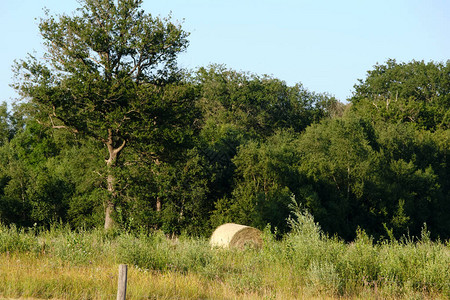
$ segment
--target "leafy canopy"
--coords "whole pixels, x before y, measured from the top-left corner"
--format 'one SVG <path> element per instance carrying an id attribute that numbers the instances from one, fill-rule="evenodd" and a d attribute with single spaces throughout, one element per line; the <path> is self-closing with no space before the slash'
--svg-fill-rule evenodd
<path id="1" fill-rule="evenodd" d="M 23 80 L 16 85 L 24 97 L 30 97 L 49 116 L 48 123 L 55 127 L 67 126 L 78 132 L 84 133 L 106 143 L 108 138 L 117 139 L 120 143 L 132 137 L 132 131 L 143 118 L 148 118 L 143 111 L 155 98 L 148 95 L 159 91 L 156 87 L 173 82 L 176 75 L 176 55 L 185 49 L 188 43 L 186 39 L 187 35 L 179 26 L 170 22 L 170 18 L 162 19 L 146 14 L 140 8 L 141 0 L 126 0 L 118 1 L 117 6 L 113 0 L 82 0 L 82 5 L 73 16 L 63 15 L 57 17 L 49 16 L 41 21 L 39 27 L 47 49 L 42 62 L 30 55 L 28 59 L 17 64 L 17 71 Z"/>

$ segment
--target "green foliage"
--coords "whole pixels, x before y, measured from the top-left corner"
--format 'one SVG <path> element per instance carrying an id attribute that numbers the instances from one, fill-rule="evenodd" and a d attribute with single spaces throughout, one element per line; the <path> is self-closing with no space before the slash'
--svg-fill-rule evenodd
<path id="1" fill-rule="evenodd" d="M 111 218 L 117 199 L 116 183 L 112 168 L 117 166 L 118 156 L 126 146 L 132 145 L 154 159 L 161 159 L 161 154 L 167 152 L 165 147 L 180 144 L 185 134 L 184 126 L 192 124 L 191 114 L 185 114 L 193 105 L 193 89 L 184 87 L 180 82 L 176 66 L 176 56 L 187 47 L 187 34 L 179 26 L 170 22 L 170 18 L 162 19 L 144 13 L 140 8 L 142 1 L 127 0 L 116 2 L 108 0 L 96 1 L 86 0 L 80 1 L 81 7 L 72 15 L 48 16 L 40 22 L 39 28 L 47 50 L 43 61 L 29 55 L 28 60 L 17 62 L 16 67 L 18 82 L 15 87 L 25 97 L 31 99 L 37 110 L 36 116 L 40 121 L 54 128 L 67 128 L 76 133 L 80 133 L 106 146 L 109 156 L 105 163 L 109 169 L 105 180 L 109 194 L 105 201 L 105 227 L 110 228 L 113 223 Z"/>
<path id="2" fill-rule="evenodd" d="M 350 99 L 355 109 L 378 120 L 386 122 L 410 122 L 421 128 L 432 130 L 439 128 L 449 129 L 450 89 L 449 91 L 450 81 L 449 73 L 450 67 L 450 61 L 443 63 L 416 61 L 405 63 L 398 63 L 394 60 L 389 60 L 384 64 L 376 64 L 373 70 L 368 71 L 366 80 L 359 80 L 359 84 L 355 85 L 355 95 Z"/>
<path id="3" fill-rule="evenodd" d="M 141 1 L 120 1 L 116 4 L 112 1 L 95 1 L 88 0 L 80 2 L 82 6 L 74 16 L 62 15 L 57 17 L 49 16 L 40 22 L 40 31 L 47 47 L 46 60 L 41 62 L 32 57 L 16 65 L 23 81 L 17 85 L 17 89 L 27 96 L 42 110 L 51 112 L 51 123 L 59 121 L 77 131 L 102 141 L 108 140 L 108 130 L 114 131 L 114 141 L 120 144 L 122 140 L 130 140 L 134 128 L 144 125 L 141 121 L 142 117 L 148 117 L 145 110 L 159 96 L 151 97 L 159 87 L 154 84 L 173 75 L 176 55 L 187 46 L 186 33 L 167 19 L 154 18 L 140 10 Z"/>
<path id="4" fill-rule="evenodd" d="M 128 190 L 123 202 L 119 206 L 123 208 L 122 213 L 124 225 L 129 228 L 145 227 L 149 230 L 155 228 L 161 228 L 164 232 L 173 234 L 188 233 L 194 235 L 205 234 L 208 214 L 213 203 L 208 201 L 207 195 L 208 191 L 208 174 L 205 169 L 202 157 L 193 149 L 184 154 L 173 164 L 163 163 L 156 165 L 142 165 L 136 174 L 134 169 L 118 178 L 128 176 L 124 180 L 133 182 Z"/>
<path id="5" fill-rule="evenodd" d="M 104 160 L 98 157 L 98 152 L 102 150 L 100 144 L 80 139 L 79 143 L 73 146 L 64 148 L 58 158 L 58 164 L 53 166 L 59 177 L 65 180 L 73 186 L 71 194 L 66 201 L 68 202 L 67 213 L 68 223 L 75 228 L 91 228 L 96 227 L 102 224 L 104 220 L 103 201 L 107 197 L 107 193 L 104 187 L 104 177 L 106 176 L 104 168 Z"/>
<path id="6" fill-rule="evenodd" d="M 356 227 L 370 221 L 369 210 L 374 207 L 364 208 L 365 191 L 369 188 L 372 174 L 378 167 L 378 146 L 373 127 L 362 119 L 343 119 L 326 120 L 307 129 L 300 139 L 299 146 L 302 158 L 299 170 L 306 178 L 304 184 L 310 187 L 303 187 L 297 198 L 301 203 L 305 203 L 326 231 L 332 233 L 337 233 L 341 236 L 348 238 L 355 232 Z"/>
<path id="7" fill-rule="evenodd" d="M 75 226 L 94 225 L 92 210 L 98 209 L 101 198 L 97 190 L 100 186 L 93 183 L 100 178 L 93 170 L 97 170 L 98 163 L 95 159 L 96 146 L 78 139 L 64 131 L 53 131 L 46 127 L 39 124 L 30 117 L 26 117 L 30 119 L 24 121 L 26 126 L 16 129 L 14 137 L 0 148 L 1 181 L 0 190 L 0 217 L 6 224 L 13 223 L 23 226 L 30 226 L 35 223 L 46 225 L 60 220 Z M 95 193 L 95 203 L 89 211 L 82 211 L 82 207 L 89 206 L 88 201 L 79 201 L 80 198 L 89 199 Z M 77 209 L 77 214 L 72 214 L 71 209 Z M 80 220 L 91 220 L 87 223 Z"/>
<path id="8" fill-rule="evenodd" d="M 313 213 L 326 232 L 337 233 L 342 237 L 350 240 L 358 225 L 377 237 L 383 234 L 382 224 L 388 224 L 388 228 L 393 228 L 397 237 L 410 232 L 415 235 L 419 234 L 421 226 L 425 222 L 435 228 L 442 228 L 448 218 L 431 213 L 436 206 L 446 206 L 445 196 L 448 192 L 447 178 L 436 175 L 446 173 L 445 150 L 441 149 L 434 139 L 434 133 L 416 130 L 411 124 L 372 124 L 364 119 L 351 114 L 343 118 L 326 120 L 307 129 L 300 138 L 299 147 L 301 158 L 299 165 L 300 180 L 304 184 L 296 193 L 297 199 Z M 446 230 L 439 230 L 440 234 L 447 236 Z"/>
<path id="9" fill-rule="evenodd" d="M 299 133 L 310 124 L 322 118 L 327 114 L 326 108 L 335 104 L 337 100 L 325 94 L 318 94 L 309 91 L 300 84 L 290 87 L 283 81 L 267 76 L 260 76 L 229 70 L 220 65 L 212 65 L 208 69 L 199 68 L 195 79 L 202 87 L 202 91 L 200 104 L 207 122 L 212 116 L 218 124 L 231 124 L 249 137 L 263 137 L 272 135 L 277 130 L 283 128 L 292 128 Z"/>
<path id="10" fill-rule="evenodd" d="M 7 105 L 6 102 L 4 102 L 0 104 L 0 146 L 12 138 L 13 133 L 12 118 L 9 113 L 7 109 Z"/>
<path id="11" fill-rule="evenodd" d="M 208 186 L 208 179 L 201 156 L 195 150 L 187 154 L 186 161 L 170 166 L 163 166 L 163 170 L 160 171 L 157 180 L 160 186 L 158 196 L 162 202 L 161 220 L 162 224 L 161 229 L 166 232 L 178 233 L 182 232 L 197 235 L 204 233 L 208 214 L 213 204 L 207 200 Z"/>
<path id="12" fill-rule="evenodd" d="M 299 157 L 296 149 L 297 145 L 296 134 L 292 132 L 278 132 L 263 142 L 250 141 L 240 147 L 236 156 L 232 161 L 236 167 L 235 178 L 236 185 L 233 191 L 231 199 L 225 198 L 217 202 L 212 218 L 212 224 L 218 225 L 225 220 L 251 225 L 263 229 L 268 223 L 282 232 L 286 232 L 286 219 L 289 213 L 288 206 L 292 190 L 296 188 L 297 181 L 299 176 L 296 167 Z"/>

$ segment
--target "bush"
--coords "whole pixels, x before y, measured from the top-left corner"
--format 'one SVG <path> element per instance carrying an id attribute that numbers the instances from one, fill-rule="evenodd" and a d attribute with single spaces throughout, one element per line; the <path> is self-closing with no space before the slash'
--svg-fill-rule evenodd
<path id="1" fill-rule="evenodd" d="M 130 234 L 120 236 L 118 241 L 119 257 L 120 261 L 134 265 L 142 269 L 146 269 L 162 271 L 172 270 L 184 273 L 190 271 L 198 271 L 202 269 L 210 263 L 212 258 L 212 253 L 206 240 L 182 237 L 174 239 L 167 238 L 161 231 L 153 234 L 147 235 L 142 234 L 138 236 L 134 236 Z"/>
<path id="2" fill-rule="evenodd" d="M 31 234 L 27 234 L 23 228 L 19 230 L 15 225 L 6 226 L 0 223 L 0 253 L 11 253 L 15 252 L 19 253 L 30 252 L 36 252 L 40 247 L 37 238 Z"/>

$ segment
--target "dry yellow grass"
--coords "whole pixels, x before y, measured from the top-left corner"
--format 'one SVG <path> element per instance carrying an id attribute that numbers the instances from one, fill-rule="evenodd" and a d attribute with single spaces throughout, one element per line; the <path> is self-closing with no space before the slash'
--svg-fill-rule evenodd
<path id="1" fill-rule="evenodd" d="M 0 259 L 0 299 L 15 299 L 26 300 L 49 299 L 91 299 L 95 300 L 114 299 L 116 294 L 118 270 L 117 264 L 104 262 L 100 265 L 73 266 L 46 256 L 35 257 L 26 254 L 16 255 L 9 255 L 1 254 Z M 299 289 L 295 291 L 280 286 L 280 289 L 268 289 L 261 291 L 247 291 L 237 290 L 233 284 L 219 280 L 208 280 L 196 274 L 182 274 L 178 272 L 159 272 L 142 270 L 131 266 L 128 272 L 127 299 L 241 299 L 245 300 L 258 299 L 333 299 L 323 295 L 315 295 L 305 290 Z"/>

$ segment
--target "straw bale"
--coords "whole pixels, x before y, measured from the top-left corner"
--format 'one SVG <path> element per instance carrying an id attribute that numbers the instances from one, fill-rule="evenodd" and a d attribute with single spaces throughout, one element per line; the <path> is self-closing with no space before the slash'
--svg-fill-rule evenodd
<path id="1" fill-rule="evenodd" d="M 248 246 L 249 247 L 261 248 L 263 243 L 261 235 L 261 231 L 255 228 L 248 226 L 237 224 L 231 223 L 227 223 L 218 227 L 213 233 L 210 240 L 210 245 L 214 247 L 231 248 L 237 248 L 242 249 Z"/>

